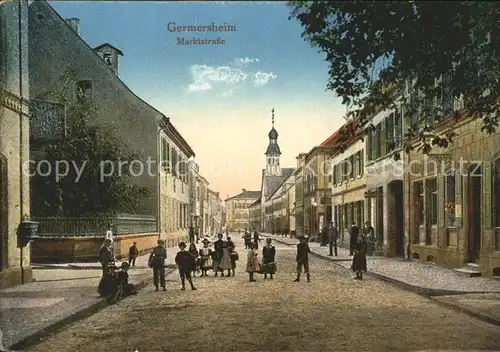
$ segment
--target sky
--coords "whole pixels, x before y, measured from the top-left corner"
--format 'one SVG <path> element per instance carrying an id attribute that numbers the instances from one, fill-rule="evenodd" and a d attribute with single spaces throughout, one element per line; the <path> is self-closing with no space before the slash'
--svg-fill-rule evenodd
<path id="1" fill-rule="evenodd" d="M 265 166 L 265 151 L 268 144 L 268 133 L 271 127 L 271 109 L 275 108 L 275 127 L 279 133 L 278 142 L 282 153 L 280 163 L 282 167 L 296 167 L 296 156 L 320 144 L 344 123 L 345 108 L 332 91 L 326 91 L 328 68 L 323 55 L 301 38 L 302 28 L 296 19 L 287 19 L 290 11 L 285 2 L 266 3 L 224 2 L 113 2 L 107 1 L 73 2 L 49 1 L 62 18 L 80 18 L 80 36 L 93 47 L 107 42 L 123 51 L 119 64 L 119 75 L 126 85 L 140 97 L 170 118 L 172 123 L 194 150 L 201 174 L 209 181 L 211 190 L 220 193 L 223 198 L 241 193 L 241 189 L 261 190 L 261 171 Z M 177 26 L 224 25 L 230 31 L 210 32 L 185 32 L 173 31 Z M 186 41 L 194 38 L 218 40 L 219 44 L 178 44 L 182 37 Z"/>

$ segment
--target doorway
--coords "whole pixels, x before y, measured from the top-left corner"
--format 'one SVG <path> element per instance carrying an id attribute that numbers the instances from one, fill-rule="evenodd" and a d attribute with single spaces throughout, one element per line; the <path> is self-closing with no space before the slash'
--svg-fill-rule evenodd
<path id="1" fill-rule="evenodd" d="M 481 220 L 482 184 L 481 180 L 482 172 L 481 166 L 477 164 L 469 165 L 468 176 L 468 210 L 467 214 L 468 218 L 468 243 L 467 247 L 468 251 L 468 262 L 475 263 L 479 258 L 481 242 Z"/>
<path id="2" fill-rule="evenodd" d="M 403 182 L 400 180 L 396 180 L 388 183 L 388 199 L 391 201 L 388 205 L 388 223 L 391 233 L 387 235 L 390 236 L 389 242 L 394 245 L 394 253 L 396 257 L 404 257 L 404 217 Z"/>

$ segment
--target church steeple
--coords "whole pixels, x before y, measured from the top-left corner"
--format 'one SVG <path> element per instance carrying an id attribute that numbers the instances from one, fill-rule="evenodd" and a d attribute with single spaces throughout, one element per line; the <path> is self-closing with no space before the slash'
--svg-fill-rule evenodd
<path id="1" fill-rule="evenodd" d="M 274 127 L 274 107 L 271 112 L 272 114 L 272 128 L 268 134 L 269 139 L 269 143 L 265 154 L 266 156 L 266 169 L 265 174 L 271 176 L 281 176 L 280 162 L 280 158 L 281 152 L 278 143 L 277 144 L 278 133 Z"/>

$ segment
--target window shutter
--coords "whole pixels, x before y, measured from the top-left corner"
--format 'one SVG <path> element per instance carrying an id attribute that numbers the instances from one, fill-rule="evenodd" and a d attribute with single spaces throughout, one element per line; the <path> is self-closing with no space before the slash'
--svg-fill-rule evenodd
<path id="1" fill-rule="evenodd" d="M 381 153 L 379 157 L 384 156 L 386 155 L 387 151 L 387 133 L 385 127 L 385 122 L 381 122 L 383 123 L 380 123 L 380 127 L 381 149 Z"/>
<path id="2" fill-rule="evenodd" d="M 491 190 L 492 182 L 491 163 L 488 161 L 483 162 L 483 163 L 483 176 L 482 180 L 483 194 L 483 207 L 482 211 L 483 215 L 484 228 L 492 228 L 492 197 Z"/>
<path id="3" fill-rule="evenodd" d="M 438 223 L 439 227 L 444 227 L 445 225 L 445 190 L 446 178 L 444 175 L 439 177 L 438 188 L 437 190 L 438 194 Z"/>

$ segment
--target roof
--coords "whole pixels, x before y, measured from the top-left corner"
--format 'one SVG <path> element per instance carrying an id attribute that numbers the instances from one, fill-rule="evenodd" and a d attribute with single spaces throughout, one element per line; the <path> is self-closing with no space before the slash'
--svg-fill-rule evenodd
<path id="1" fill-rule="evenodd" d="M 276 189 L 267 199 L 269 199 L 276 195 L 277 197 L 281 196 L 287 192 L 288 188 L 287 189 L 283 189 L 281 188 L 290 177 L 294 175 L 295 169 L 291 169 L 293 170 L 291 174 L 288 175 L 288 177 L 284 178 L 280 185 Z"/>
<path id="2" fill-rule="evenodd" d="M 261 194 L 261 191 L 245 191 L 227 199 L 226 200 L 230 200 L 249 199 L 255 199 L 260 198 Z"/>
<path id="3" fill-rule="evenodd" d="M 251 204 L 250 207 L 260 204 L 261 204 L 261 197 L 259 197 L 256 201 Z"/>
<path id="4" fill-rule="evenodd" d="M 282 168 L 281 171 L 281 176 L 264 176 L 264 180 L 263 181 L 265 188 L 264 196 L 265 200 L 272 196 L 285 181 L 287 179 L 292 175 L 295 170 L 294 168 Z"/>
<path id="5" fill-rule="evenodd" d="M 92 49 L 94 50 L 98 50 L 102 48 L 107 46 L 108 47 L 112 48 L 113 49 L 119 54 L 122 56 L 123 56 L 123 52 L 119 49 L 115 47 L 108 43 L 103 43 L 105 44 L 102 44 Z"/>
<path id="6" fill-rule="evenodd" d="M 327 146 L 333 144 L 338 138 L 340 134 L 341 129 L 340 129 L 335 132 L 323 142 L 319 145 L 320 147 L 325 146 Z"/>
<path id="7" fill-rule="evenodd" d="M 159 123 L 160 127 L 166 132 L 173 141 L 184 153 L 188 158 L 196 156 L 192 149 L 182 136 L 172 124 L 169 117 L 165 117 Z"/>

